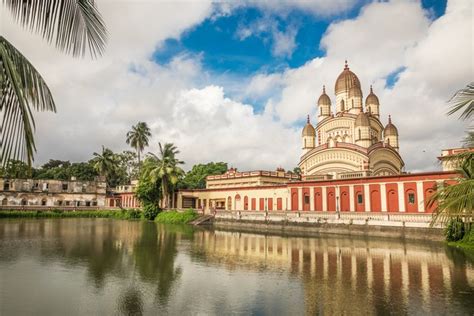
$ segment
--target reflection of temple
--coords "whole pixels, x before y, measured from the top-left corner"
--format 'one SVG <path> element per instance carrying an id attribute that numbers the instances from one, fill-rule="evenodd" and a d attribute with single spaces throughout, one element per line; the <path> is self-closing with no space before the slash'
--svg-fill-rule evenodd
<path id="1" fill-rule="evenodd" d="M 317 314 L 340 315 L 349 311 L 353 314 L 383 314 L 388 312 L 405 314 L 422 313 L 428 305 L 431 310 L 446 311 L 448 301 L 456 290 L 452 284 L 462 284 L 467 289 L 474 287 L 474 276 L 471 269 L 455 269 L 452 261 L 442 249 L 434 250 L 425 244 L 412 244 L 406 245 L 397 241 L 326 238 L 313 239 L 299 238 L 288 238 L 233 232 L 217 232 L 201 231 L 196 233 L 194 240 L 196 250 L 204 252 L 208 261 L 226 265 L 232 269 L 242 269 L 257 270 L 263 267 L 270 271 L 286 271 L 304 282 L 306 310 L 308 314 Z M 446 301 L 435 301 L 429 300 L 433 293 L 441 294 L 446 297 Z"/>

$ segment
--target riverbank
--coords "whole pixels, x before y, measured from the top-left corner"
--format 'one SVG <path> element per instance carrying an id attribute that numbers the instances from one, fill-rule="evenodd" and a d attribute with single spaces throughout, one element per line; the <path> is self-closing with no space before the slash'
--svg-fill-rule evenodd
<path id="1" fill-rule="evenodd" d="M 14 210 L 10 211 L 4 210 L 0 210 L 0 218 L 108 218 L 130 220 L 153 220 L 160 223 L 171 224 L 185 224 L 197 218 L 198 214 L 193 210 L 191 209 L 179 212 L 174 210 L 160 212 L 155 218 L 147 218 L 142 210 L 135 209 L 125 209 L 121 210 L 82 210 L 74 211 L 52 210 L 40 210 L 20 211 Z"/>

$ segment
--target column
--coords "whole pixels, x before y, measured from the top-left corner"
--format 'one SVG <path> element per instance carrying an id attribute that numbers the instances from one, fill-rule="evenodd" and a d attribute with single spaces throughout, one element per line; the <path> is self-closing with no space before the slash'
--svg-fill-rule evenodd
<path id="1" fill-rule="evenodd" d="M 302 199 L 303 199 L 302 193 L 302 189 L 300 186 L 298 189 L 298 209 L 296 210 L 301 211 L 303 209 L 302 206 L 302 201 L 303 203 Z"/>
<path id="2" fill-rule="evenodd" d="M 424 200 L 423 191 L 423 185 L 422 181 L 417 181 L 416 184 L 417 193 L 418 207 L 418 212 L 425 212 Z"/>
<path id="3" fill-rule="evenodd" d="M 381 211 L 383 212 L 387 212 L 387 203 L 386 188 L 385 184 L 380 184 L 380 193 L 381 207 Z"/>
<path id="4" fill-rule="evenodd" d="M 397 184 L 398 190 L 398 196 L 399 212 L 404 212 L 406 211 L 405 206 L 405 197 L 403 184 L 402 182 L 398 182 Z"/>
<path id="5" fill-rule="evenodd" d="M 327 211 L 327 196 L 326 187 L 322 187 L 322 209 L 323 211 Z"/>
<path id="6" fill-rule="evenodd" d="M 370 212 L 371 211 L 370 196 L 370 191 L 369 186 L 368 184 L 364 184 L 364 196 L 365 210 L 366 212 Z"/>
<path id="7" fill-rule="evenodd" d="M 349 191 L 350 207 L 350 212 L 355 212 L 355 206 L 354 191 L 354 187 L 355 186 L 351 185 L 349 187 Z"/>
<path id="8" fill-rule="evenodd" d="M 311 187 L 310 190 L 310 211 L 314 211 L 315 209 L 314 191 L 314 187 Z"/>

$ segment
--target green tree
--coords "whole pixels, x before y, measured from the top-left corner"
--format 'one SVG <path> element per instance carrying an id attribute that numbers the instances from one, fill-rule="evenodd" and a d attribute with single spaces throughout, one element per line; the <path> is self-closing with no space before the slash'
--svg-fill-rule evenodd
<path id="1" fill-rule="evenodd" d="M 94 158 L 91 161 L 93 167 L 97 172 L 101 176 L 106 178 L 107 184 L 109 186 L 111 186 L 110 178 L 115 172 L 116 167 L 117 163 L 117 159 L 113 151 L 108 148 L 102 147 L 102 152 L 101 154 L 94 152 L 93 154 Z"/>
<path id="2" fill-rule="evenodd" d="M 162 202 L 161 204 L 162 208 L 168 208 L 171 194 L 179 180 L 184 175 L 184 171 L 178 165 L 185 163 L 176 158 L 176 156 L 179 152 L 176 147 L 171 143 L 165 143 L 163 147 L 161 143 L 159 143 L 159 157 L 151 152 L 147 160 L 146 168 L 144 167 L 143 177 L 154 183 L 161 181 L 162 198 Z"/>
<path id="3" fill-rule="evenodd" d="M 10 159 L 17 159 L 24 160 L 31 166 L 36 149 L 34 137 L 35 122 L 32 111 L 56 111 L 56 106 L 51 93 L 44 79 L 29 61 L 4 37 L 0 35 L 0 112 L 3 119 L 0 131 L 0 162 L 4 167 Z M 55 42 L 56 47 L 62 51 L 77 56 L 84 56 L 87 47 L 93 57 L 101 55 L 104 50 L 107 35 L 105 26 L 93 0 L 54 0 L 32 1 L 2 0 L 3 4 L 9 9 L 16 21 L 26 28 L 39 34 L 49 42 Z"/>
<path id="4" fill-rule="evenodd" d="M 85 181 L 92 181 L 99 175 L 92 164 L 88 162 L 78 162 L 76 163 L 72 163 L 70 167 L 69 168 L 69 173 L 70 177 L 74 177 L 78 180 Z"/>
<path id="5" fill-rule="evenodd" d="M 207 176 L 214 175 L 219 175 L 224 173 L 227 171 L 228 167 L 227 163 L 221 162 L 213 163 L 215 162 L 211 162 L 206 164 L 198 164 L 193 166 L 191 170 L 187 172 L 183 179 L 178 183 L 178 187 L 184 189 L 202 189 L 206 187 L 206 180 Z"/>
<path id="6" fill-rule="evenodd" d="M 147 124 L 148 123 L 143 122 L 139 122 L 134 126 L 132 126 L 132 129 L 127 133 L 126 137 L 126 143 L 136 150 L 138 159 L 138 164 L 140 165 L 141 154 L 145 148 L 145 147 L 149 145 L 149 138 L 151 137 L 151 133 L 150 129 Z"/>
<path id="7" fill-rule="evenodd" d="M 22 179 L 31 178 L 32 176 L 33 171 L 31 167 L 26 164 L 25 162 L 17 160 L 9 160 L 6 166 L 2 167 L 0 170 L 0 177 L 13 179 L 18 178 Z"/>
<path id="8" fill-rule="evenodd" d="M 433 219 L 433 223 L 440 221 L 445 223 L 452 220 L 456 220 L 460 218 L 464 219 L 466 225 L 470 226 L 470 223 L 474 217 L 474 152 L 467 152 L 460 153 L 450 158 L 458 167 L 457 170 L 459 174 L 456 184 L 444 186 L 438 189 L 436 193 L 429 200 L 429 205 L 436 205 L 435 215 Z M 460 90 L 451 98 L 450 102 L 451 108 L 447 115 L 450 115 L 462 111 L 460 119 L 465 120 L 471 120 L 474 115 L 474 83 L 470 83 L 466 88 Z"/>

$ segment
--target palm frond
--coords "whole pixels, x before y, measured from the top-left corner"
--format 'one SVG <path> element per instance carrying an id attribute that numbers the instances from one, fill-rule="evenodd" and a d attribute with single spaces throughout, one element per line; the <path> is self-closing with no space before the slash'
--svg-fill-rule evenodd
<path id="1" fill-rule="evenodd" d="M 33 134 L 34 134 L 35 124 L 32 111 L 51 111 L 55 112 L 56 108 L 50 91 L 42 77 L 27 59 L 12 45 L 4 38 L 0 36 L 0 69 L 1 77 L 0 86 L 1 90 L 0 99 L 0 113 L 2 122 L 0 128 L 0 141 L 1 153 L 0 162 L 3 166 L 10 159 L 26 160 L 30 166 L 33 160 L 33 155 L 36 150 Z"/>
<path id="2" fill-rule="evenodd" d="M 452 98 L 449 101 L 451 108 L 447 114 L 451 115 L 459 111 L 463 111 L 460 116 L 460 119 L 466 120 L 470 118 L 474 115 L 474 82 L 471 82 L 464 88 L 456 92 Z"/>
<path id="3" fill-rule="evenodd" d="M 56 47 L 61 50 L 74 56 L 84 56 L 88 47 L 92 58 L 102 54 L 104 50 L 107 37 L 107 31 L 103 20 L 96 7 L 94 0 L 51 0 L 47 1 L 39 0 L 3 0 L 3 2 L 12 13 L 15 19 L 22 25 L 30 30 L 38 33 L 49 42 L 55 42 Z"/>

